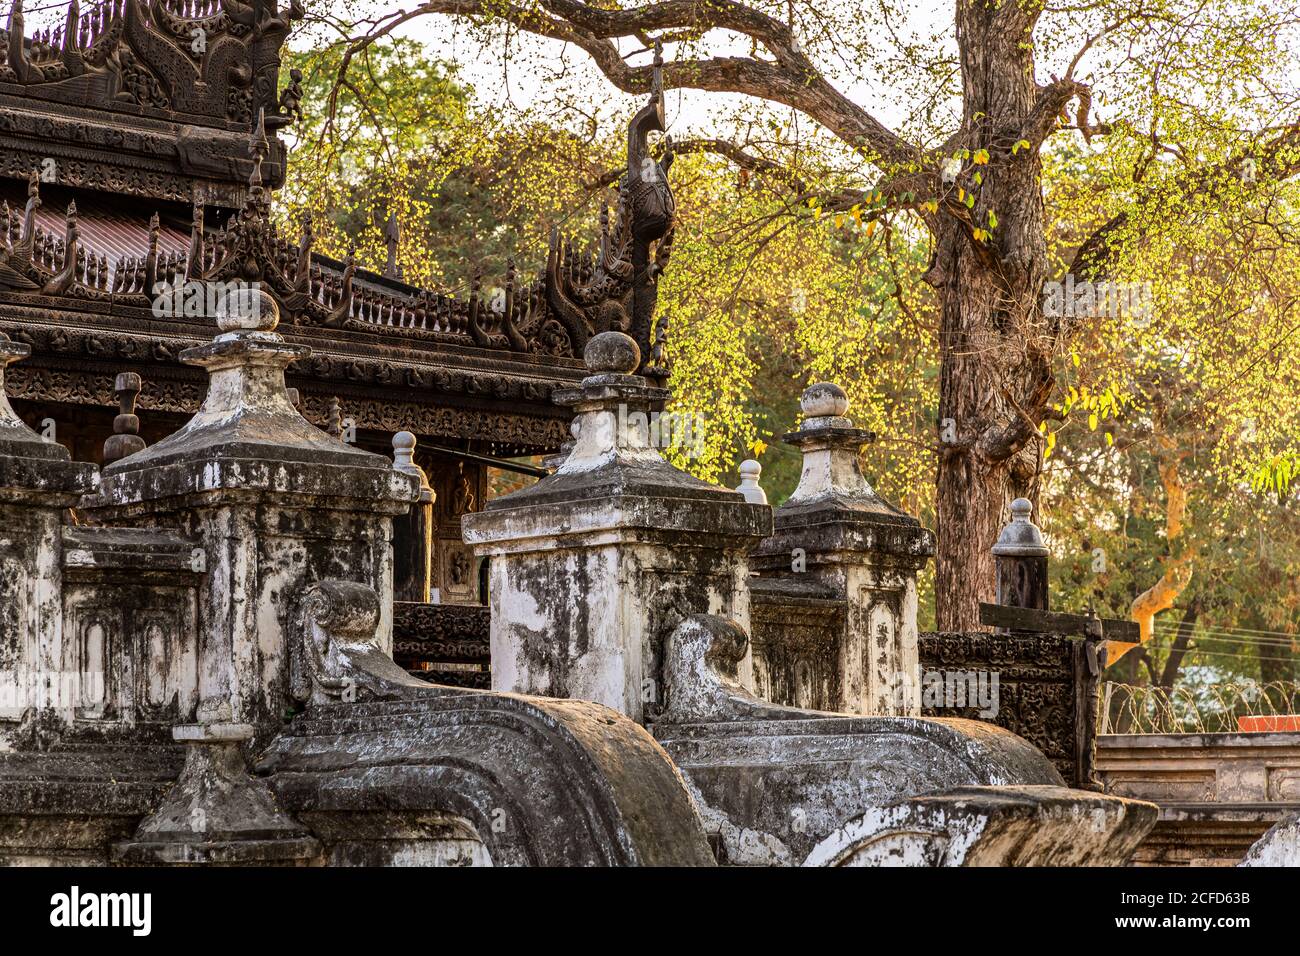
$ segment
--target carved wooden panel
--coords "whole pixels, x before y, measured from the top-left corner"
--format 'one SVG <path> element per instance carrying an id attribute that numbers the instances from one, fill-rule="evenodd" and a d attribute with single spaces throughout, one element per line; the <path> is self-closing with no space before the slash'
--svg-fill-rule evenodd
<path id="1" fill-rule="evenodd" d="M 490 686 L 489 609 L 485 606 L 467 606 L 397 602 L 394 606 L 394 658 L 399 665 L 416 672 L 435 683 L 459 686 L 486 688 Z"/>
<path id="2" fill-rule="evenodd" d="M 425 467 L 431 485 L 435 492 L 434 512 L 436 525 L 433 567 L 433 584 L 443 604 L 480 604 L 478 562 L 471 548 L 464 544 L 461 533 L 461 516 L 482 509 L 487 491 L 486 467 L 445 456 L 430 456 Z"/>
<path id="3" fill-rule="evenodd" d="M 985 632 L 921 634 L 919 648 L 921 671 L 952 673 L 986 673 L 997 676 L 998 685 L 996 714 L 981 716 L 979 707 L 923 707 L 923 715 L 985 719 L 1016 733 L 1035 745 L 1052 761 L 1068 784 L 1081 787 L 1087 783 L 1077 779 L 1080 750 L 1092 748 L 1096 732 L 1078 711 L 1079 689 L 1076 682 L 1088 680 L 1075 652 L 1076 642 L 1059 635 L 1005 636 Z M 1080 738 L 1086 728 L 1088 740 Z"/>

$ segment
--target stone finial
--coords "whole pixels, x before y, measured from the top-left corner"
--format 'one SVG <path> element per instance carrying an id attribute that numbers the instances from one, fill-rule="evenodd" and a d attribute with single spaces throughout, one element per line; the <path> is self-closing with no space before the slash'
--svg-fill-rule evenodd
<path id="1" fill-rule="evenodd" d="M 115 861 L 136 864 L 298 864 L 318 856 L 321 846 L 308 830 L 280 809 L 266 782 L 249 775 L 239 746 L 254 737 L 253 725 L 234 721 L 228 700 L 208 698 L 199 703 L 195 723 L 174 726 L 173 739 L 186 745 L 185 763 L 178 781 L 152 813 L 143 819 L 133 837 L 114 844 L 112 852 Z"/>
<path id="2" fill-rule="evenodd" d="M 674 470 L 664 462 L 653 439 L 656 429 L 652 428 L 670 395 L 667 390 L 650 386 L 645 378 L 634 373 L 640 364 L 640 348 L 632 336 L 616 331 L 607 331 L 592 337 L 584 347 L 584 361 L 589 373 L 578 388 L 559 390 L 553 396 L 555 403 L 575 409 L 576 437 L 572 448 L 557 468 L 556 475 L 587 472 L 604 464 L 637 462 L 664 466 L 666 476 Z"/>
<path id="3" fill-rule="evenodd" d="M 412 461 L 417 441 L 413 433 L 406 431 L 399 431 L 392 437 L 392 446 L 394 450 L 394 466 L 397 470 L 412 474 L 422 470 Z"/>
<path id="4" fill-rule="evenodd" d="M 820 382 L 811 385 L 803 391 L 801 398 L 801 410 L 806 418 L 837 418 L 845 416 L 849 407 L 849 399 L 844 389 L 834 383 Z"/>
<path id="5" fill-rule="evenodd" d="M 278 325 L 280 318 L 278 305 L 273 297 L 254 284 L 241 285 L 221 296 L 217 311 L 216 322 L 222 333 L 251 332 L 272 333 Z"/>
<path id="6" fill-rule="evenodd" d="M 103 448 L 103 464 L 108 465 L 144 449 L 147 443 L 138 435 L 140 423 L 135 411 L 137 397 L 142 387 L 141 377 L 135 372 L 125 372 L 117 375 L 113 392 L 119 403 L 119 414 L 115 417 L 113 425 L 114 434 L 105 441 Z"/>
<path id="7" fill-rule="evenodd" d="M 414 462 L 414 454 L 417 443 L 416 435 L 405 430 L 395 433 L 392 439 L 392 445 L 394 452 L 394 469 L 417 478 L 421 487 L 421 501 L 427 501 L 432 500 L 433 493 L 426 474 L 422 468 Z"/>
<path id="8" fill-rule="evenodd" d="M 1045 557 L 1050 553 L 1044 543 L 1040 530 L 1031 520 L 1033 505 L 1027 498 L 1017 498 L 1009 505 L 1013 520 L 1004 527 L 991 551 L 995 556 L 1032 556 Z"/>
<path id="9" fill-rule="evenodd" d="M 635 373 L 640 361 L 639 346 L 630 336 L 612 330 L 590 338 L 583 353 L 589 373 L 578 387 L 555 391 L 554 403 L 575 410 L 578 425 L 575 444 L 555 473 L 519 491 L 488 501 L 481 512 L 462 515 L 462 536 L 479 556 L 488 556 L 492 602 L 493 685 L 494 689 L 597 701 L 638 720 L 654 720 L 663 698 L 646 696 L 646 681 L 662 688 L 663 644 L 668 629 L 689 609 L 715 609 L 745 625 L 748 621 L 747 554 L 771 528 L 771 510 L 750 504 L 741 493 L 702 481 L 668 464 L 658 450 L 665 444 L 661 417 L 670 393 Z M 736 668 L 746 681 L 752 677 L 747 650 Z M 554 641 L 536 642 L 538 634 L 558 635 Z"/>
<path id="10" fill-rule="evenodd" d="M 845 414 L 850 406 L 845 391 L 833 383 L 814 383 L 804 392 L 801 403 L 804 416 L 799 429 L 782 437 L 802 453 L 802 470 L 797 488 L 774 513 L 774 534 L 760 545 L 753 558 L 759 577 L 750 584 L 755 594 L 832 596 L 848 610 L 838 626 L 839 656 L 828 660 L 795 650 L 803 638 L 764 623 L 764 640 L 758 643 L 765 693 L 779 702 L 859 714 L 913 716 L 920 712 L 920 671 L 917 648 L 917 572 L 934 550 L 933 535 L 873 490 L 862 471 L 860 450 L 875 436 L 854 427 Z M 814 697 L 788 689 L 803 685 L 805 669 L 813 676 Z"/>
<path id="11" fill-rule="evenodd" d="M 416 436 L 408 431 L 399 431 L 392 438 L 395 471 L 415 478 L 419 488 L 419 498 L 407 513 L 394 518 L 392 527 L 393 581 L 394 596 L 396 600 L 428 603 L 432 596 L 432 562 L 434 550 L 434 518 L 432 505 L 435 499 L 435 494 L 424 471 L 413 459 L 417 443 Z"/>
<path id="12" fill-rule="evenodd" d="M 275 561 L 276 589 L 294 594 L 338 567 L 342 553 L 353 573 L 387 594 L 392 585 L 389 535 L 393 517 L 405 513 L 420 495 L 416 481 L 395 471 L 387 458 L 332 439 L 302 417 L 289 401 L 284 370 L 312 354 L 309 346 L 287 342 L 273 331 L 265 312 L 258 320 L 219 334 L 211 343 L 182 351 L 179 360 L 207 371 L 209 385 L 199 409 L 178 431 L 103 469 L 99 493 L 78 504 L 99 525 L 152 526 L 159 515 L 182 515 L 202 530 L 202 575 L 196 583 L 200 619 L 206 621 L 199 666 L 203 690 L 229 699 L 237 722 L 278 729 L 287 697 L 292 654 L 266 654 L 265 647 L 288 648 L 295 630 L 271 610 L 276 599 L 268 589 L 251 588 L 248 569 L 259 567 L 266 541 L 274 538 L 291 558 Z M 236 516 L 219 530 L 206 517 L 218 513 Z"/>
<path id="13" fill-rule="evenodd" d="M 879 498 L 864 477 L 859 461 L 860 450 L 875 438 L 874 434 L 854 427 L 845 415 L 850 404 L 845 390 L 834 383 L 821 382 L 808 386 L 801 398 L 801 409 L 804 416 L 799 429 L 783 436 L 783 441 L 800 449 L 804 459 L 800 482 L 784 507 L 805 505 L 832 500 L 854 507 L 894 510 Z"/>
<path id="14" fill-rule="evenodd" d="M 640 348 L 632 337 L 624 333 L 616 331 L 608 331 L 599 334 L 590 339 L 585 347 L 583 356 L 587 369 L 594 374 L 634 374 L 640 363 Z"/>
<path id="15" fill-rule="evenodd" d="M 145 474 L 176 465 L 179 470 L 167 473 L 178 482 L 189 480 L 184 469 L 200 468 L 203 490 L 217 490 L 227 480 L 231 487 L 246 487 L 254 472 L 263 481 L 272 462 L 333 463 L 366 471 L 365 481 L 379 482 L 385 489 L 378 500 L 386 501 L 390 488 L 400 499 L 417 491 L 406 479 L 397 479 L 385 458 L 332 440 L 302 417 L 291 403 L 284 376 L 288 366 L 312 354 L 308 346 L 287 342 L 274 331 L 280 318 L 277 302 L 258 282 L 240 283 L 220 297 L 217 308 L 220 331 L 211 343 L 182 351 L 180 361 L 206 369 L 209 377 L 208 389 L 199 411 L 178 431 L 155 444 L 105 468 L 104 494 L 91 507 L 113 507 L 168 498 L 177 492 L 176 482 L 144 481 Z M 256 462 L 251 468 L 236 462 Z"/>
<path id="16" fill-rule="evenodd" d="M 745 459 L 739 466 L 741 481 L 735 490 L 739 492 L 744 496 L 746 501 L 752 504 L 769 504 L 765 491 L 760 487 L 761 466 L 759 462 L 753 459 Z"/>
<path id="17" fill-rule="evenodd" d="M 1049 610 L 1048 573 L 1048 549 L 1045 545 L 1040 530 L 1031 520 L 1033 505 L 1027 498 L 1017 498 L 1010 505 L 1012 520 L 1003 529 L 991 551 L 995 559 L 995 585 L 996 601 L 999 605 L 1042 610 Z"/>

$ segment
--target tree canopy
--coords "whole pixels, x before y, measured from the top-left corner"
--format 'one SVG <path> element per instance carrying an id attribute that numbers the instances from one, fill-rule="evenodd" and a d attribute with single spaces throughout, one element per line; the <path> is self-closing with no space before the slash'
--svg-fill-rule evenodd
<path id="1" fill-rule="evenodd" d="M 285 208 L 331 208 L 329 229 L 317 228 L 327 252 L 356 240 L 361 262 L 381 264 L 386 215 L 398 213 L 406 275 L 451 291 L 465 284 L 467 263 L 541 256 L 550 224 L 591 225 L 620 173 L 621 125 L 649 87 L 649 46 L 665 44 L 664 85 L 706 98 L 713 111 L 674 131 L 680 228 L 659 303 L 671 319 L 676 407 L 702 414 L 708 438 L 701 454 L 677 462 L 706 478 L 731 480 L 740 457 L 759 457 L 774 501 L 789 491 L 798 472 L 778 436 L 793 425 L 803 384 L 833 378 L 849 390 L 857 423 L 878 433 L 866 466 L 878 488 L 940 530 L 940 626 L 970 626 L 969 608 L 991 588 L 986 552 L 1012 494 L 1031 495 L 1057 552 L 1058 584 L 1076 607 L 1089 598 L 1118 614 L 1149 614 L 1150 657 L 1174 618 L 1194 605 L 1202 630 L 1239 627 L 1293 635 L 1300 620 L 1293 587 L 1262 588 L 1243 611 L 1253 581 L 1295 581 L 1294 480 L 1299 469 L 1300 215 L 1300 6 L 1281 0 L 1106 0 L 1100 3 L 968 2 L 918 11 L 899 4 L 682 2 L 587 4 L 572 0 L 436 0 L 400 11 L 369 13 L 322 4 L 313 9 L 315 45 L 295 59 L 308 75 L 308 118 L 300 131 Z M 555 92 L 509 109 L 403 33 L 422 21 L 469 32 L 484 57 Z M 1091 571 L 1100 548 L 1107 570 Z"/>

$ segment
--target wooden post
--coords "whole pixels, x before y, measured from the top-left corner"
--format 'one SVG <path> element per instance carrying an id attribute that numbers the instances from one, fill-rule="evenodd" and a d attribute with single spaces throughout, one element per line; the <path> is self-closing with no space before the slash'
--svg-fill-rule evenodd
<path id="1" fill-rule="evenodd" d="M 392 439 L 395 469 L 417 477 L 421 485 L 420 499 L 412 505 L 408 514 L 393 519 L 394 601 L 429 603 L 431 592 L 434 516 L 433 511 L 434 493 L 424 472 L 413 460 L 416 438 L 411 432 L 399 431 Z"/>
<path id="2" fill-rule="evenodd" d="M 999 605 L 1048 611 L 1048 550 L 1044 544 L 1040 530 L 1030 519 L 1032 505 L 1027 499 L 1017 498 L 1011 504 L 1012 520 L 1002 531 L 991 551 L 995 558 L 996 576 L 996 600 Z"/>
<path id="3" fill-rule="evenodd" d="M 123 372 L 116 376 L 114 392 L 119 402 L 119 413 L 113 422 L 113 434 L 103 443 L 103 465 L 108 465 L 144 449 L 147 443 L 138 435 L 140 423 L 135 411 L 135 403 L 142 386 L 141 376 L 133 372 Z"/>

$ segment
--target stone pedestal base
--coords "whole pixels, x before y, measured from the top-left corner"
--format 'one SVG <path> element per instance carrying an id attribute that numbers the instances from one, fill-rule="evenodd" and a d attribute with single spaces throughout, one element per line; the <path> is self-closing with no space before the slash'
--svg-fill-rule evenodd
<path id="1" fill-rule="evenodd" d="M 133 865 L 305 865 L 320 855 L 320 844 L 308 831 L 280 810 L 265 783 L 248 775 L 239 746 L 253 737 L 254 728 L 248 724 L 214 723 L 176 726 L 172 736 L 188 745 L 185 765 L 179 780 L 156 811 L 144 819 L 133 838 L 115 845 L 112 854 L 115 863 Z"/>

